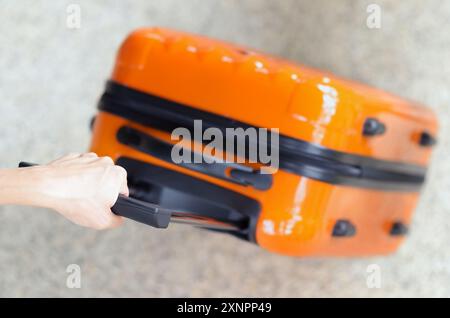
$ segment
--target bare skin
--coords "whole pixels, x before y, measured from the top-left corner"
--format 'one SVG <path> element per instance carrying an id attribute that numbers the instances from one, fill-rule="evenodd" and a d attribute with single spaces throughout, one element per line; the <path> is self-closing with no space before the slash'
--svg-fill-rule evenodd
<path id="1" fill-rule="evenodd" d="M 110 157 L 98 157 L 94 152 L 84 154 L 70 154 L 55 160 L 45 165 L 16 169 L 0 169 L 0 205 L 7 204 L 26 205 L 53 209 L 71 221 L 79 225 L 95 229 L 104 229 L 116 227 L 122 223 L 122 218 L 113 214 L 111 209 L 120 194 L 128 195 L 126 172 L 122 167 L 116 166 Z"/>

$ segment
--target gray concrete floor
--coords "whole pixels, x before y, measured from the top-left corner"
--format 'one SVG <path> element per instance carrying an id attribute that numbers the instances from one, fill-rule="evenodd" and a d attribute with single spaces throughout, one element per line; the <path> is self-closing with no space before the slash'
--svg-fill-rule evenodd
<path id="1" fill-rule="evenodd" d="M 167 231 L 158 231 L 130 222 L 115 231 L 97 232 L 74 226 L 51 211 L 20 207 L 0 207 L 0 296 L 137 296 L 273 296 L 304 297 L 333 296 L 450 296 L 450 225 L 448 221 L 450 208 L 449 115 L 450 93 L 450 1 L 408 1 L 296 0 L 270 1 L 257 0 L 189 1 L 184 0 L 138 1 L 29 1 L 0 0 L 0 154 L 0 167 L 14 167 L 20 159 L 44 162 L 67 152 L 87 150 L 89 140 L 88 121 L 95 111 L 96 101 L 111 70 L 118 45 L 129 31 L 139 26 L 166 26 L 199 33 L 243 44 L 367 83 L 427 104 L 439 113 L 441 126 L 440 141 L 423 195 L 415 217 L 411 236 L 398 253 L 390 257 L 358 259 L 300 259 L 278 256 L 232 238 L 174 225 Z M 382 8 L 382 29 L 368 29 L 365 24 L 367 3 L 379 3 Z M 69 290 L 66 285 L 66 266 L 73 263 L 80 264 L 82 271 L 82 288 Z M 66 6 L 70 3 L 81 4 L 81 30 L 66 29 Z M 383 284 L 379 290 L 366 288 L 366 267 L 373 263 L 380 264 Z"/>

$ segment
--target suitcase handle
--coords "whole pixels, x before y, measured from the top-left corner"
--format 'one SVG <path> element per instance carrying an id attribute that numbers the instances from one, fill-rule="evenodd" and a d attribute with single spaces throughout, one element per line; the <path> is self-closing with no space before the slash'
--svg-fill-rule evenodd
<path id="1" fill-rule="evenodd" d="M 172 214 L 169 210 L 162 208 L 157 205 L 149 203 L 129 197 L 120 194 L 116 202 L 111 209 L 114 214 L 128 218 L 138 222 L 146 224 L 156 228 L 160 228 L 164 229 L 168 227 Z"/>
<path id="2" fill-rule="evenodd" d="M 162 208 L 157 205 L 139 200 L 120 194 L 116 202 L 111 208 L 111 210 L 114 214 L 128 218 L 138 222 L 143 223 L 156 228 L 167 228 L 171 219 L 172 211 Z M 19 168 L 34 166 L 38 164 L 26 162 L 19 162 Z"/>

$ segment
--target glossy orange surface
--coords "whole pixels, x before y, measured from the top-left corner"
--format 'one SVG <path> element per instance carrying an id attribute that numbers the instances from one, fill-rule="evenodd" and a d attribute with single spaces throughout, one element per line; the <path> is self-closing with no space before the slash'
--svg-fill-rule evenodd
<path id="1" fill-rule="evenodd" d="M 130 35 L 120 49 L 112 76 L 113 80 L 129 87 L 260 127 L 278 128 L 282 134 L 340 151 L 383 159 L 427 165 L 431 149 L 418 146 L 417 138 L 423 130 L 435 135 L 437 128 L 435 116 L 428 109 L 377 90 L 250 50 L 207 38 L 159 28 L 140 29 Z M 95 122 L 91 149 L 101 155 L 108 155 L 116 159 L 123 155 L 163 166 L 199 178 L 257 199 L 262 205 L 256 236 L 258 245 L 275 252 L 294 256 L 315 255 L 341 256 L 385 254 L 396 250 L 403 238 L 388 236 L 392 222 L 399 221 L 409 224 L 419 193 L 391 192 L 332 185 L 302 177 L 281 170 L 275 173 L 273 187 L 267 191 L 259 191 L 252 188 L 234 184 L 162 161 L 119 144 L 115 138 L 116 131 L 125 124 L 167 140 L 169 135 L 101 111 Z M 332 226 L 337 219 L 348 219 L 357 227 L 357 233 L 353 238 L 337 238 L 331 236 Z M 364 120 L 369 117 L 377 118 L 387 125 L 386 134 L 367 138 L 361 134 Z"/>

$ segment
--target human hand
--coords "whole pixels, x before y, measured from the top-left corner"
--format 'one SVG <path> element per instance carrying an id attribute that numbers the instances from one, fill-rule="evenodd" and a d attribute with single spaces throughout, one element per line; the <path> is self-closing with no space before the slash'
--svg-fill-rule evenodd
<path id="1" fill-rule="evenodd" d="M 99 157 L 94 153 L 86 153 L 84 154 L 70 154 L 44 165 L 27 168 L 37 181 L 37 186 L 40 197 L 38 205 L 53 209 L 76 224 L 95 229 L 104 229 L 116 227 L 122 223 L 122 218 L 112 213 L 111 208 L 115 203 L 120 193 L 128 196 L 129 192 L 127 185 L 126 170 L 120 166 L 116 166 L 110 157 Z"/>

